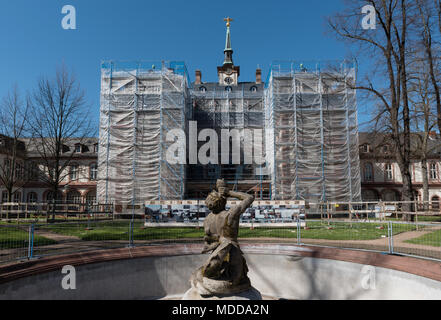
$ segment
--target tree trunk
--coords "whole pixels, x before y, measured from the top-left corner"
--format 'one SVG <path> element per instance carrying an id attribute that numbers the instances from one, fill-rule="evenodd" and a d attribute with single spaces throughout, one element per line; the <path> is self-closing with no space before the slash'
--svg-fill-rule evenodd
<path id="1" fill-rule="evenodd" d="M 422 171 L 423 191 L 423 195 L 424 211 L 427 211 L 429 208 L 428 204 L 429 198 L 429 191 L 428 174 L 428 170 L 427 159 L 425 158 L 421 160 Z"/>
<path id="2" fill-rule="evenodd" d="M 53 201 L 52 214 L 52 221 L 55 222 L 56 205 L 57 203 L 58 188 L 57 184 L 54 188 L 53 193 L 53 199 L 52 203 Z"/>
<path id="3" fill-rule="evenodd" d="M 414 198 L 410 173 L 410 172 L 407 165 L 402 172 L 404 171 L 404 174 L 402 174 L 403 178 L 402 200 L 402 201 L 406 202 L 410 202 L 414 200 Z M 403 220 L 408 221 L 414 221 L 414 215 L 407 213 L 409 212 L 414 212 L 414 207 L 412 203 L 403 203 L 402 210 L 403 212 L 407 212 L 403 215 Z"/>

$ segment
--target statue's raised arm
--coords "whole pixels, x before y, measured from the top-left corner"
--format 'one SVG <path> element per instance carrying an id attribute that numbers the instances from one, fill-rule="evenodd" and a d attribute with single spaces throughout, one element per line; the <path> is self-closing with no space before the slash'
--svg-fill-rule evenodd
<path id="1" fill-rule="evenodd" d="M 223 195 L 227 198 L 229 197 L 231 198 L 235 198 L 242 201 L 237 205 L 232 207 L 229 211 L 233 215 L 237 218 L 246 211 L 246 209 L 250 207 L 254 200 L 254 196 L 241 192 L 230 191 L 227 186 L 224 180 L 218 180 L 216 185 L 219 193 Z"/>

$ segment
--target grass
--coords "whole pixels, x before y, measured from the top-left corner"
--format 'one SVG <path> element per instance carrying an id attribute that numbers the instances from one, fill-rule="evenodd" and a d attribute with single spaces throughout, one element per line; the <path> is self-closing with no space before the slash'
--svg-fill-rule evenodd
<path id="1" fill-rule="evenodd" d="M 29 235 L 28 231 L 19 228 L 9 227 L 0 228 L 0 249 L 28 248 L 29 243 Z M 34 246 L 43 246 L 58 243 L 55 241 L 38 235 L 34 235 Z"/>
<path id="2" fill-rule="evenodd" d="M 350 223 L 344 222 L 346 223 L 333 222 L 328 226 L 327 222 L 307 222 L 308 230 L 301 229 L 301 238 L 306 239 L 337 240 L 373 240 L 381 238 L 388 235 L 387 224 L 379 223 L 353 223 L 351 228 Z M 245 230 L 241 230 L 240 237 L 244 238 L 251 237 L 289 238 L 297 238 L 296 229 L 287 229 L 261 228 L 263 229 Z M 415 229 L 414 225 L 410 227 L 409 226 L 397 224 L 393 227 L 395 235 L 405 231 L 410 231 Z"/>
<path id="3" fill-rule="evenodd" d="M 387 224 L 379 223 L 353 223 L 351 228 L 349 223 L 332 222 L 330 226 L 325 222 L 308 222 L 308 230 L 301 230 L 301 237 L 307 239 L 342 240 L 372 240 L 381 238 L 388 235 Z M 110 222 L 90 223 L 91 229 L 86 229 L 89 224 L 59 224 L 42 227 L 48 231 L 60 234 L 77 237 L 82 240 L 87 241 L 120 240 L 129 240 L 129 223 L 125 221 L 119 222 L 108 221 Z M 134 229 L 134 240 L 162 240 L 191 239 L 201 239 L 205 236 L 203 228 L 198 229 L 194 227 L 153 227 L 143 228 L 142 222 L 135 222 Z M 273 228 L 269 227 L 251 229 L 249 228 L 241 228 L 239 232 L 239 237 L 243 239 L 252 238 L 276 238 L 280 239 L 289 238 L 297 238 L 296 228 Z M 409 225 L 394 224 L 394 234 L 414 230 L 415 226 Z"/>
<path id="4" fill-rule="evenodd" d="M 424 245 L 437 247 L 441 247 L 441 230 L 436 230 L 436 231 L 429 233 L 426 234 L 414 239 L 406 240 L 405 242 L 413 244 Z"/>

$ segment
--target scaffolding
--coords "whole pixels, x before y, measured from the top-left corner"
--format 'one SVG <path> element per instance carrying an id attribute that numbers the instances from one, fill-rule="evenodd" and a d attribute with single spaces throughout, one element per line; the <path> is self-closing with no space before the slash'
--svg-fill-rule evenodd
<path id="1" fill-rule="evenodd" d="M 166 142 L 166 134 L 173 129 L 181 129 L 186 133 L 188 120 L 191 116 L 188 74 L 184 62 L 125 62 L 107 61 L 102 63 L 101 76 L 100 139 L 99 137 L 97 198 L 106 203 L 110 202 L 127 205 L 154 200 L 172 200 L 183 199 L 185 192 L 186 164 L 171 164 L 165 160 L 167 149 L 173 142 Z"/>
<path id="2" fill-rule="evenodd" d="M 198 132 L 207 129 L 214 129 L 219 137 L 218 153 L 218 165 L 189 165 L 189 181 L 203 181 L 208 188 L 213 187 L 217 179 L 222 178 L 235 185 L 231 186 L 236 190 L 249 191 L 241 188 L 240 184 L 244 184 L 244 188 L 254 186 L 263 194 L 262 182 L 269 179 L 258 170 L 262 165 L 254 164 L 245 164 L 244 157 L 253 153 L 253 145 L 244 143 L 245 129 L 260 129 L 262 133 L 261 143 L 263 156 L 265 151 L 263 135 L 264 129 L 264 106 L 263 95 L 264 89 L 263 85 L 250 82 L 245 82 L 232 87 L 224 86 L 212 83 L 195 86 L 191 93 L 193 105 L 193 120 L 197 122 Z M 230 147 L 228 156 L 231 164 L 221 164 L 222 152 L 221 143 L 221 129 L 237 130 L 241 136 L 240 147 L 241 159 L 240 164 L 232 164 L 232 144 Z M 206 142 L 198 142 L 198 151 L 201 146 Z"/>
<path id="3" fill-rule="evenodd" d="M 344 201 L 359 201 L 361 197 L 361 189 L 358 148 L 358 136 L 356 98 L 356 92 L 350 87 L 356 80 L 355 66 L 347 62 L 309 65 L 290 61 L 273 63 L 267 80 L 265 94 L 265 115 L 267 167 L 271 173 L 272 200 Z"/>

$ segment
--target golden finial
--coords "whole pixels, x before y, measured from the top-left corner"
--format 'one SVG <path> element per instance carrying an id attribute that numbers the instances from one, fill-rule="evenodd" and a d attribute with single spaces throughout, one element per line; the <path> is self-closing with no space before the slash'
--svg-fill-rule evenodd
<path id="1" fill-rule="evenodd" d="M 225 20 L 224 21 L 228 22 L 226 24 L 227 27 L 230 27 L 230 22 L 234 21 L 233 20 L 232 18 L 228 17 L 223 19 Z"/>

